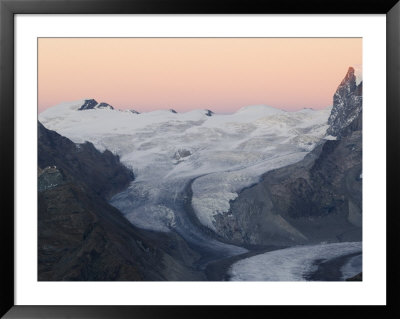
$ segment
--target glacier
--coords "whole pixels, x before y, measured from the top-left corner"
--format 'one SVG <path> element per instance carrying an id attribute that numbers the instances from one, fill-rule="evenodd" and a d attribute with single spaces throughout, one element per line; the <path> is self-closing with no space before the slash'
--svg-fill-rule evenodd
<path id="1" fill-rule="evenodd" d="M 138 227 L 158 231 L 168 231 L 179 226 L 179 214 L 182 218 L 183 214 L 177 211 L 176 205 L 183 193 L 186 186 L 191 182 L 192 196 L 191 203 L 197 219 L 209 229 L 214 230 L 214 216 L 229 209 L 229 201 L 235 198 L 240 190 L 257 182 L 260 176 L 267 171 L 300 161 L 309 152 L 325 137 L 331 106 L 321 110 L 304 109 L 294 112 L 286 111 L 263 105 L 246 106 L 232 114 L 215 114 L 205 110 L 197 110 L 181 113 L 176 113 L 166 110 L 138 113 L 109 108 L 97 108 L 77 111 L 86 101 L 81 100 L 59 104 L 39 114 L 39 119 L 42 124 L 77 143 L 91 142 L 100 150 L 107 149 L 120 156 L 121 162 L 133 170 L 136 178 L 127 190 L 115 196 L 111 201 L 130 221 Z M 189 155 L 177 158 L 180 153 Z"/>
<path id="2" fill-rule="evenodd" d="M 241 260 L 233 264 L 228 271 L 231 281 L 306 281 L 305 276 L 315 271 L 317 267 L 314 263 L 318 260 L 328 260 L 347 255 L 362 252 L 362 242 L 343 242 L 341 243 L 336 243 L 301 246 L 296 246 L 284 249 L 272 251 Z M 342 276 L 342 280 L 355 275 L 361 271 L 361 254 L 354 257 L 341 268 Z"/>

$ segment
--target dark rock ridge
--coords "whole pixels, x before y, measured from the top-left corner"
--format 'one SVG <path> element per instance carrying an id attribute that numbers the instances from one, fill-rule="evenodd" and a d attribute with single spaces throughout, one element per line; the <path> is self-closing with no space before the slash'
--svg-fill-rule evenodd
<path id="1" fill-rule="evenodd" d="M 330 126 L 327 131 L 327 135 L 340 136 L 349 132 L 343 130 L 350 125 L 359 115 L 362 109 L 362 81 L 357 87 L 356 81 L 356 77 L 354 73 L 354 68 L 350 67 L 345 77 L 338 87 L 333 97 L 333 107 L 328 122 Z"/>
<path id="2" fill-rule="evenodd" d="M 94 99 L 86 99 L 84 103 L 78 110 L 82 110 L 99 109 L 108 109 L 113 110 L 114 108 L 110 105 L 107 103 L 103 102 L 99 103 Z"/>
<path id="3" fill-rule="evenodd" d="M 89 143 L 78 145 L 54 132 L 46 129 L 39 123 L 39 139 L 38 143 L 39 155 L 38 182 L 39 186 L 38 199 L 38 281 L 127 280 L 203 280 L 204 276 L 188 267 L 200 257 L 190 249 L 181 237 L 173 233 L 157 233 L 138 229 L 125 219 L 120 212 L 109 204 L 106 199 L 125 187 L 133 178 L 132 173 L 120 164 L 118 157 L 107 151 L 103 153 L 99 152 Z"/>
<path id="4" fill-rule="evenodd" d="M 84 104 L 77 110 L 85 110 L 92 109 L 99 103 L 96 100 L 92 99 L 87 99 L 89 100 L 85 100 Z"/>
<path id="5" fill-rule="evenodd" d="M 182 160 L 182 159 L 190 156 L 191 155 L 192 155 L 191 151 L 186 149 L 180 149 L 176 151 L 173 157 L 173 159 L 177 160 L 178 161 Z"/>
<path id="6" fill-rule="evenodd" d="M 215 113 L 210 110 L 206 109 L 205 111 L 206 111 L 205 115 L 210 117 Z"/>
<path id="7" fill-rule="evenodd" d="M 173 109 L 169 109 L 170 112 L 176 114 L 178 114 L 176 113 L 178 112 Z"/>
<path id="8" fill-rule="evenodd" d="M 217 233 L 227 239 L 239 244 L 268 245 L 289 245 L 309 243 L 348 241 L 359 241 L 362 237 L 362 126 L 361 97 L 355 94 L 362 91 L 362 84 L 355 86 L 354 71 L 351 67 L 335 95 L 336 100 L 346 101 L 333 110 L 331 134 L 338 136 L 337 140 L 327 140 L 321 143 L 300 162 L 268 172 L 262 176 L 261 181 L 255 185 L 243 190 L 235 200 L 231 202 L 229 212 L 215 216 Z M 355 115 L 350 123 L 345 126 L 345 122 L 339 120 L 345 114 Z"/>

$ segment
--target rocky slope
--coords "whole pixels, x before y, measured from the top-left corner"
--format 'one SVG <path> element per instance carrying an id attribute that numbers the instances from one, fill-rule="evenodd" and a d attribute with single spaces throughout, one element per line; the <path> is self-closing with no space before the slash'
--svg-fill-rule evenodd
<path id="1" fill-rule="evenodd" d="M 107 150 L 101 154 L 91 143 L 75 144 L 67 138 L 62 136 L 55 132 L 47 129 L 40 123 L 38 125 L 38 137 L 39 141 L 38 148 L 38 164 L 40 168 L 43 168 L 55 166 L 64 174 L 67 179 L 76 180 L 83 182 L 98 195 L 107 198 L 127 187 L 130 182 L 134 179 L 133 173 L 121 164 L 118 157 Z"/>
<path id="2" fill-rule="evenodd" d="M 215 224 L 218 234 L 238 244 L 257 245 L 290 245 L 304 243 L 347 241 L 360 241 L 362 236 L 361 226 L 362 222 L 362 99 L 362 82 L 357 87 L 355 80 L 354 69 L 350 68 L 334 95 L 334 102 L 329 122 L 330 124 L 327 134 L 336 136 L 337 140 L 327 140 L 319 145 L 300 162 L 264 174 L 260 182 L 242 191 L 236 199 L 231 201 L 229 212 L 217 215 Z"/>
<path id="3" fill-rule="evenodd" d="M 203 280 L 203 275 L 191 269 L 190 265 L 199 258 L 176 233 L 156 233 L 137 229 L 123 217 L 119 211 L 107 203 L 106 199 L 127 186 L 133 178 L 132 173 L 119 163 L 119 158 L 108 151 L 101 153 L 95 149 L 91 143 L 77 145 L 61 135 L 47 129 L 39 123 L 38 160 L 38 279 L 42 281 L 63 280 Z"/>

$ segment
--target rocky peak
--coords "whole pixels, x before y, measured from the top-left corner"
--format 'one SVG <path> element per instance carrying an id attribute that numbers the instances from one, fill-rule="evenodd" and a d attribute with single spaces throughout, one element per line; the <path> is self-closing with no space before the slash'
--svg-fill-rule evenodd
<path id="1" fill-rule="evenodd" d="M 78 110 L 82 110 L 99 109 L 108 109 L 113 110 L 114 108 L 110 105 L 107 103 L 103 102 L 99 103 L 94 99 L 86 99 L 84 103 Z"/>
<path id="2" fill-rule="evenodd" d="M 344 135 L 346 130 L 355 120 L 360 121 L 362 106 L 362 81 L 358 86 L 356 83 L 355 71 L 353 67 L 349 67 L 347 73 L 337 89 L 333 97 L 333 107 L 328 121 L 329 127 L 326 134 L 341 138 Z M 357 128 L 361 127 L 357 124 Z"/>
<path id="3" fill-rule="evenodd" d="M 85 110 L 92 109 L 99 103 L 94 99 L 86 99 L 84 103 L 78 110 Z"/>
<path id="4" fill-rule="evenodd" d="M 354 85 L 356 84 L 356 80 L 355 71 L 353 67 L 349 67 L 349 68 L 345 77 L 340 84 L 340 86 L 345 86 L 349 84 Z"/>

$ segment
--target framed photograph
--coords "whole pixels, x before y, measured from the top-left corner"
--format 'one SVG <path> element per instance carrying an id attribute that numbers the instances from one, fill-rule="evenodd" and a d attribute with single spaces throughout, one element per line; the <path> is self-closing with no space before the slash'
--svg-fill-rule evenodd
<path id="1" fill-rule="evenodd" d="M 394 243 L 398 241 L 394 202 L 398 157 L 400 5 L 395 0 L 378 3 L 374 1 L 274 2 L 223 5 L 209 2 L 151 1 L 0 1 L 1 35 L 1 166 L 3 239 L 1 315 L 7 318 L 37 318 L 90 317 L 103 318 L 204 317 L 212 311 L 218 317 L 233 311 L 248 314 L 256 309 L 266 315 L 306 314 L 329 310 L 342 317 L 373 311 L 378 317 L 390 317 L 399 312 L 395 302 Z"/>

